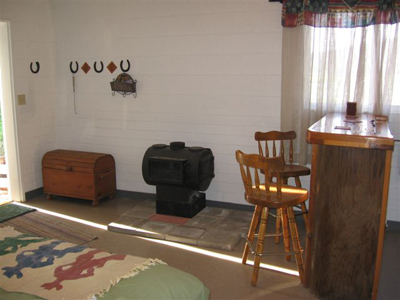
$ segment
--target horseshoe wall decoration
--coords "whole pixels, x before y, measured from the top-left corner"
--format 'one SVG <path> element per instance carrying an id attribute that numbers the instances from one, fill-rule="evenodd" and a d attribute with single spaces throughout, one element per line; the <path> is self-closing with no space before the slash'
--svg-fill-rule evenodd
<path id="1" fill-rule="evenodd" d="M 79 65 L 77 61 L 75 61 L 76 68 L 74 71 L 72 67 L 73 66 L 73 62 L 71 60 L 70 65 L 70 70 L 73 74 L 77 73 L 79 69 Z"/>
<path id="2" fill-rule="evenodd" d="M 37 74 L 38 73 L 40 69 L 40 65 L 38 61 L 36 61 L 36 70 L 33 70 L 33 64 L 31 61 L 30 65 L 30 69 L 33 74 Z"/>
<path id="3" fill-rule="evenodd" d="M 102 60 L 101 62 L 100 60 L 101 68 L 100 70 L 97 70 L 96 64 L 98 63 L 96 61 L 94 64 L 94 69 L 96 73 L 101 73 L 103 71 L 104 67 Z"/>
<path id="4" fill-rule="evenodd" d="M 124 69 L 123 66 L 123 60 L 121 60 L 120 65 L 120 69 L 124 72 L 128 72 L 130 69 L 130 61 L 127 59 L 128 66 L 127 69 Z"/>

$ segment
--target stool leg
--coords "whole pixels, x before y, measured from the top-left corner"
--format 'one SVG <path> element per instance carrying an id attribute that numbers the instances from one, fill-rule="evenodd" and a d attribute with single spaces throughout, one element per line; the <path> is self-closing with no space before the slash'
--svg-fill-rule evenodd
<path id="1" fill-rule="evenodd" d="M 277 208 L 276 211 L 276 222 L 275 231 L 277 235 L 280 234 L 280 228 L 282 220 L 282 210 L 279 208 Z M 275 244 L 278 244 L 280 241 L 280 236 L 275 236 Z"/>
<path id="2" fill-rule="evenodd" d="M 259 222 L 261 213 L 262 207 L 257 205 L 255 208 L 250 226 L 247 237 L 250 243 L 252 243 L 254 239 L 255 232 Z M 249 247 L 247 243 L 245 243 L 245 247 L 242 256 L 242 264 L 246 264 L 249 250 Z"/>
<path id="3" fill-rule="evenodd" d="M 289 229 L 288 216 L 286 207 L 281 209 L 282 213 L 282 226 L 283 236 L 284 246 L 285 252 L 290 252 L 290 244 Z M 287 261 L 291 261 L 291 255 L 287 253 L 286 258 Z"/>
<path id="4" fill-rule="evenodd" d="M 265 236 L 267 227 L 268 213 L 269 209 L 267 207 L 263 207 L 260 223 L 259 234 L 257 243 L 256 254 L 260 254 L 263 253 Z M 261 257 L 259 255 L 255 255 L 254 262 L 254 266 L 251 284 L 253 285 L 251 286 L 256 286 L 258 277 L 260 261 Z"/>
<path id="5" fill-rule="evenodd" d="M 308 217 L 308 212 L 307 208 L 305 204 L 305 202 L 304 202 L 302 203 L 301 204 L 301 209 L 303 214 L 302 214 L 304 221 L 307 227 Z M 296 187 L 301 188 L 302 186 L 301 187 L 301 182 L 299 177 L 295 177 Z"/>
<path id="6" fill-rule="evenodd" d="M 304 276 L 303 261 L 302 250 L 299 239 L 297 227 L 295 220 L 294 214 L 293 207 L 290 207 L 286 210 L 288 210 L 289 222 L 291 233 L 294 251 L 299 273 L 300 279 L 300 280 L 303 284 L 304 281 Z"/>
<path id="7" fill-rule="evenodd" d="M 276 216 L 277 214 L 276 221 L 275 232 L 277 235 L 281 233 L 281 228 L 280 228 L 283 221 L 282 209 L 278 208 L 276 210 Z M 280 236 L 275 236 L 275 244 L 278 244 L 280 241 Z M 288 178 L 282 178 L 283 182 L 283 184 L 287 185 L 288 183 Z M 283 230 L 283 224 L 282 226 L 282 232 Z"/>
<path id="8" fill-rule="evenodd" d="M 301 205 L 301 209 L 303 213 L 303 216 L 302 214 L 305 223 L 307 227 L 308 217 L 308 211 L 306 206 L 304 202 Z"/>

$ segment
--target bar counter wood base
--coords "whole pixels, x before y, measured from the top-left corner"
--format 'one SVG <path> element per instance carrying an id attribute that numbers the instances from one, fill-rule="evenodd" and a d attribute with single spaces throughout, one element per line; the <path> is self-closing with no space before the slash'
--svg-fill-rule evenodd
<path id="1" fill-rule="evenodd" d="M 358 116 L 357 123 L 352 122 L 348 123 L 345 116 L 340 114 L 330 114 L 309 128 L 307 141 L 313 145 L 310 193 L 309 223 L 306 242 L 305 285 L 320 298 L 339 299 L 376 299 L 379 280 L 385 224 L 390 172 L 391 157 L 395 141 L 391 135 L 386 121 L 377 122 L 375 116 L 367 115 Z M 349 126 L 351 130 L 335 129 L 336 126 Z M 372 125 L 376 121 L 375 133 Z"/>

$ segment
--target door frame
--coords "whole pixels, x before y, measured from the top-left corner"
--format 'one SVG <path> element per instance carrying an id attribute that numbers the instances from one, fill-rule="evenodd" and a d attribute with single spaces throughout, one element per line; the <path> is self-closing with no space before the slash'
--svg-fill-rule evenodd
<path id="1" fill-rule="evenodd" d="M 6 161 L 8 169 L 9 189 L 10 200 L 21 202 L 25 202 L 25 194 L 23 191 L 21 171 L 18 140 L 17 119 L 17 110 L 15 98 L 13 74 L 11 38 L 10 21 L 4 21 L 0 19 L 0 56 L 1 54 L 0 60 L 3 61 L 0 81 L 3 97 L 3 101 L 1 101 L 1 108 L 3 120 L 3 134 Z"/>

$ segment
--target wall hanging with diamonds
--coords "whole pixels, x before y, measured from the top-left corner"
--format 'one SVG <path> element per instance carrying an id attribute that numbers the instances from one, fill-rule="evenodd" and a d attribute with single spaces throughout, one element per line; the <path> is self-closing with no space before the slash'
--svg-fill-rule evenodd
<path id="1" fill-rule="evenodd" d="M 121 73 L 118 77 L 111 82 L 110 81 L 111 86 L 112 94 L 114 97 L 116 91 L 117 92 L 125 97 L 127 95 L 128 95 L 132 94 L 135 99 L 137 95 L 136 90 L 136 85 L 137 81 L 132 78 L 129 74 L 125 73 Z"/>
<path id="2" fill-rule="evenodd" d="M 91 68 L 87 62 L 85 62 L 82 66 L 81 68 L 84 72 L 86 75 L 90 70 Z"/>
<path id="3" fill-rule="evenodd" d="M 112 73 L 117 69 L 117 67 L 113 61 L 111 61 L 107 66 L 107 68 L 111 74 Z"/>

